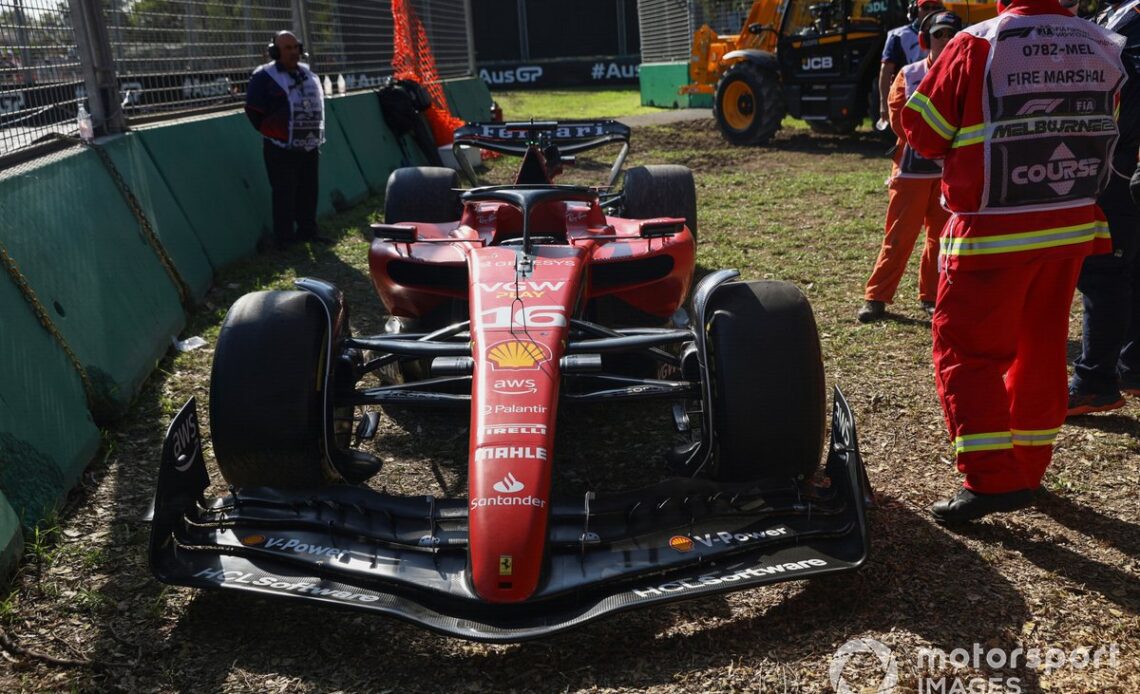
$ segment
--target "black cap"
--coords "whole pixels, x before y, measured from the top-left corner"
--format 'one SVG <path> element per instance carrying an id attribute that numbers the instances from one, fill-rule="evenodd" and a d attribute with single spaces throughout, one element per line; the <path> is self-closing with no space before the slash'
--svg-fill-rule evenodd
<path id="1" fill-rule="evenodd" d="M 946 11 L 932 15 L 929 25 L 928 31 L 932 34 L 940 29 L 945 28 L 951 29 L 956 33 L 963 29 L 963 23 L 960 17 L 952 12 Z"/>

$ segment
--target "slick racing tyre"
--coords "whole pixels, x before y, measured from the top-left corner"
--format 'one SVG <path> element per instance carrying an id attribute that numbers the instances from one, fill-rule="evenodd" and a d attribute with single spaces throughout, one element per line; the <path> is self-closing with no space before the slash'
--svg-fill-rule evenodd
<path id="1" fill-rule="evenodd" d="M 323 461 L 322 442 L 326 416 L 331 416 L 324 382 L 328 337 L 328 319 L 319 298 L 305 291 L 265 291 L 243 295 L 229 310 L 220 330 L 213 363 L 210 390 L 210 426 L 215 457 L 224 479 L 235 487 L 268 486 L 286 488 L 317 487 L 331 478 Z"/>
<path id="2" fill-rule="evenodd" d="M 646 219 L 656 217 L 671 217 L 684 218 L 693 238 L 697 239 L 697 206 L 695 186 L 692 173 L 687 167 L 676 165 L 650 165 L 631 168 L 625 172 L 623 187 L 623 216 L 632 219 Z"/>
<path id="3" fill-rule="evenodd" d="M 773 72 L 747 62 L 739 62 L 728 69 L 718 83 L 714 97 L 714 115 L 717 123 L 726 140 L 735 145 L 762 145 L 767 143 L 780 127 L 785 111 L 785 104 L 777 75 Z"/>
<path id="4" fill-rule="evenodd" d="M 717 448 L 711 473 L 715 480 L 736 482 L 763 479 L 804 479 L 812 477 L 819 464 L 823 441 L 825 410 L 824 379 L 819 338 L 811 307 L 804 295 L 792 284 L 775 281 L 729 282 L 717 288 L 706 307 L 713 418 Z"/>
<path id="5" fill-rule="evenodd" d="M 384 207 L 384 221 L 388 224 L 407 222 L 441 223 L 458 220 L 461 215 L 458 174 L 453 169 L 438 167 L 407 167 L 394 170 L 389 177 L 386 188 Z"/>

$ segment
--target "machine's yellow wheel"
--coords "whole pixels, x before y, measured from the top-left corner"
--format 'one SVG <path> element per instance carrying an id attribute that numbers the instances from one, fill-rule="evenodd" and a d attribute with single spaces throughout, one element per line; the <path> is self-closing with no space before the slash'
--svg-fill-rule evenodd
<path id="1" fill-rule="evenodd" d="M 774 70 L 751 62 L 738 62 L 728 69 L 718 83 L 714 99 L 714 114 L 721 132 L 730 143 L 741 145 L 758 145 L 766 143 L 779 128 L 785 112 L 785 106 L 778 75 Z"/>
<path id="2" fill-rule="evenodd" d="M 751 88 L 745 81 L 741 80 L 728 84 L 722 96 L 723 101 L 722 108 L 724 119 L 732 129 L 743 131 L 751 126 L 755 116 L 756 97 Z"/>

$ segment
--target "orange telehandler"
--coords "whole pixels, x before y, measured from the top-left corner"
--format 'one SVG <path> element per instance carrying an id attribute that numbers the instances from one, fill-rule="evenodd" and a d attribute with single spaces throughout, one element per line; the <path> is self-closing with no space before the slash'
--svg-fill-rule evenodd
<path id="1" fill-rule="evenodd" d="M 695 30 L 689 64 L 690 83 L 680 89 L 683 94 L 713 94 L 714 115 L 725 138 L 735 145 L 764 145 L 776 132 L 785 113 L 805 120 L 815 132 L 849 133 L 870 113 L 878 113 L 877 79 L 883 45 L 888 31 L 910 20 L 906 0 L 755 0 L 738 35 L 719 35 L 706 24 Z M 996 16 L 996 4 L 964 1 L 943 3 L 969 24 Z"/>

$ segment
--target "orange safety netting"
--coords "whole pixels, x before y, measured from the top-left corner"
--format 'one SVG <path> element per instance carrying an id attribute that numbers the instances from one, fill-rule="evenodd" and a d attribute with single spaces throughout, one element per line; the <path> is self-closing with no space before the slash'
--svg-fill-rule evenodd
<path id="1" fill-rule="evenodd" d="M 394 47 L 392 63 L 395 79 L 411 79 L 424 86 L 430 94 L 434 105 L 423 113 L 429 122 L 437 147 L 452 143 L 454 130 L 465 123 L 451 114 L 440 82 L 431 47 L 422 24 L 416 15 L 409 0 L 392 0 L 392 12 L 394 23 Z"/>

